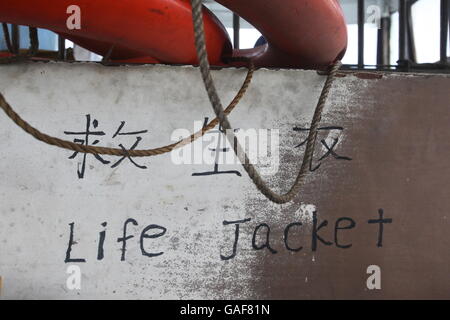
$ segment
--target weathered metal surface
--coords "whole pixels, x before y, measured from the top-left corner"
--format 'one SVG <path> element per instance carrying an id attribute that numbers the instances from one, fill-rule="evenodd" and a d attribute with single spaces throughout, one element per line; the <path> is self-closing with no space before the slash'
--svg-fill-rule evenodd
<path id="1" fill-rule="evenodd" d="M 105 164 L 88 154 L 83 180 L 77 174 L 78 162 L 82 171 L 83 155 L 68 159 L 73 153 L 42 144 L 21 131 L 5 116 L 0 117 L 1 138 L 0 173 L 0 275 L 3 280 L 2 298 L 273 298 L 277 299 L 362 298 L 450 298 L 448 214 L 450 199 L 447 194 L 450 171 L 449 125 L 450 76 L 368 74 L 362 75 L 345 74 L 336 81 L 322 124 L 320 138 L 313 166 L 322 165 L 310 174 L 302 193 L 294 203 L 281 206 L 269 203 L 255 189 L 239 165 L 219 165 L 219 170 L 238 170 L 242 177 L 234 173 L 197 176 L 192 174 L 213 171 L 213 164 L 175 165 L 170 155 L 146 159 L 132 159 L 143 168 L 138 168 L 128 158 L 112 169 L 118 158 L 104 157 Z M 137 148 L 151 147 L 170 142 L 170 137 L 177 128 L 193 129 L 193 123 L 213 116 L 197 69 L 189 67 L 106 67 L 89 64 L 35 64 L 0 67 L 0 87 L 9 102 L 32 124 L 51 134 L 70 139 L 86 137 L 69 134 L 85 130 L 87 115 L 91 117 L 91 130 L 103 131 L 105 135 L 89 137 L 92 144 L 98 138 L 98 145 L 131 147 L 141 137 Z M 299 167 L 303 149 L 294 147 L 302 142 L 324 79 L 314 72 L 259 70 L 246 97 L 230 117 L 236 128 L 276 129 L 280 130 L 279 171 L 265 176 L 276 189 L 287 190 Z M 246 71 L 231 69 L 214 72 L 223 100 L 230 102 Z M 67 267 L 78 264 L 82 273 L 81 290 L 71 290 L 66 285 Z M 163 236 L 142 239 L 144 253 L 164 253 L 154 257 L 142 255 L 141 232 L 151 223 L 167 229 Z M 381 268 L 381 290 L 369 290 L 366 284 L 370 264 Z M 236 225 L 224 225 L 223 221 L 251 219 L 240 226 L 236 257 L 225 261 L 220 258 L 231 255 Z M 255 247 L 262 246 L 270 226 L 270 245 L 277 253 L 252 248 L 252 238 L 257 225 Z M 327 246 L 318 239 L 315 249 L 313 211 L 318 219 L 316 227 L 326 220 L 329 224 L 318 231 L 319 236 L 332 244 Z M 65 262 L 72 222 L 74 231 L 71 258 L 84 258 L 86 262 Z M 383 224 L 382 248 L 378 246 L 380 224 L 367 222 L 379 218 L 379 210 L 392 222 Z M 124 221 L 134 218 L 138 225 L 127 224 L 127 235 L 125 260 L 121 262 Z M 106 229 L 103 258 L 99 257 L 99 232 Z M 142 131 L 134 135 L 115 135 L 122 121 L 126 121 L 120 133 Z M 287 249 L 283 234 L 289 224 L 287 245 L 292 249 L 302 248 L 298 253 Z M 153 228 L 145 234 L 156 235 L 163 230 Z M 197 143 L 200 153 L 207 147 Z"/>

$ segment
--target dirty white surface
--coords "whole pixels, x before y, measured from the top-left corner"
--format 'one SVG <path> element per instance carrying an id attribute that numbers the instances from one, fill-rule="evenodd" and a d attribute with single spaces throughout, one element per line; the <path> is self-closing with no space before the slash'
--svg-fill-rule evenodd
<path id="1" fill-rule="evenodd" d="M 77 163 L 82 161 L 82 154 L 71 160 L 67 158 L 73 153 L 40 143 L 19 129 L 3 115 L 0 120 L 2 140 L 0 199 L 1 206 L 0 243 L 0 273 L 4 280 L 3 298 L 97 298 L 211 298 L 252 297 L 251 286 L 252 275 L 249 267 L 254 254 L 247 248 L 232 262 L 220 261 L 221 250 L 227 253 L 234 235 L 234 227 L 223 228 L 222 221 L 248 218 L 245 205 L 247 196 L 260 197 L 246 176 L 227 175 L 200 177 L 191 177 L 192 173 L 212 170 L 212 165 L 173 165 L 170 155 L 134 160 L 149 169 L 138 169 L 127 159 L 115 169 L 100 163 L 92 156 L 87 156 L 85 179 L 77 179 Z M 194 121 L 201 121 L 212 114 L 198 71 L 190 67 L 135 67 L 107 68 L 90 64 L 67 65 L 53 63 L 1 67 L 0 87 L 7 100 L 32 124 L 51 135 L 71 139 L 63 131 L 84 131 L 87 113 L 99 121 L 99 129 L 108 134 L 100 138 L 107 146 L 132 145 L 136 137 L 119 136 L 120 140 L 115 144 L 111 138 L 121 121 L 127 121 L 123 131 L 149 130 L 138 147 L 149 148 L 168 143 L 174 130 L 180 128 L 194 130 Z M 313 72 L 286 72 L 258 71 L 247 95 L 231 117 L 234 126 L 244 128 L 277 128 L 280 122 L 300 124 L 310 116 L 324 79 Z M 72 253 L 74 258 L 85 258 L 88 262 L 79 264 L 83 275 L 82 290 L 69 291 L 66 287 L 67 267 L 65 260 L 71 222 L 75 223 L 75 242 Z M 246 70 L 225 70 L 214 74 L 224 103 L 230 101 L 239 88 Z M 138 241 L 140 232 L 149 224 L 164 226 L 168 230 L 165 236 L 150 242 L 149 251 L 164 252 L 162 256 L 150 258 L 141 255 Z M 139 223 L 138 227 L 128 226 L 129 233 L 136 237 L 128 241 L 126 261 L 120 261 L 121 245 L 116 239 L 122 236 L 124 221 L 131 217 Z M 97 261 L 98 233 L 103 230 L 102 222 L 108 222 L 105 246 L 105 259 Z M 226 165 L 226 170 L 243 170 L 238 166 Z"/>
<path id="2" fill-rule="evenodd" d="M 117 168 L 110 168 L 117 158 L 105 156 L 111 163 L 105 166 L 91 155 L 87 155 L 84 179 L 77 178 L 77 165 L 84 159 L 81 154 L 70 160 L 72 152 L 49 146 L 35 140 L 2 115 L 0 119 L 0 220 L 0 275 L 3 279 L 2 298 L 57 298 L 70 299 L 81 298 L 194 299 L 233 298 L 244 299 L 262 297 L 254 287 L 261 279 L 252 269 L 260 253 L 251 249 L 251 230 L 241 227 L 237 258 L 223 262 L 219 256 L 230 254 L 235 226 L 223 226 L 222 222 L 248 218 L 276 223 L 280 212 L 291 212 L 291 217 L 282 217 L 311 224 L 311 213 L 318 203 L 300 203 L 281 206 L 270 204 L 259 194 L 239 165 L 222 165 L 220 170 L 238 170 L 243 175 L 227 174 L 196 177 L 191 174 L 213 170 L 213 165 L 174 165 L 169 154 L 150 158 L 133 158 L 140 165 L 145 165 L 148 169 L 139 169 L 126 158 Z M 137 136 L 113 136 L 122 121 L 126 122 L 122 132 L 147 130 L 137 148 L 151 148 L 172 142 L 170 138 L 175 129 L 185 128 L 193 132 L 195 123 L 213 115 L 197 69 L 190 67 L 149 66 L 129 67 L 106 67 L 90 64 L 35 63 L 0 67 L 0 90 L 24 119 L 48 134 L 71 140 L 76 137 L 67 135 L 63 131 L 84 131 L 86 124 L 86 114 L 99 121 L 96 130 L 105 132 L 104 136 L 91 137 L 91 142 L 98 138 L 98 145 L 131 147 Z M 296 126 L 307 127 L 325 78 L 312 71 L 280 71 L 258 70 L 246 96 L 230 117 L 234 128 L 280 129 L 281 156 L 280 173 L 266 177 L 274 188 L 285 191 L 293 181 L 302 155 L 301 149 L 292 148 L 299 143 L 298 133 L 291 130 Z M 323 122 L 327 125 L 339 125 L 342 118 L 357 119 L 359 109 L 366 108 L 365 114 L 372 114 L 371 107 L 349 103 L 355 96 L 363 95 L 370 81 L 349 76 L 338 79 L 331 93 L 332 114 L 328 109 Z M 213 72 L 218 89 L 225 105 L 233 98 L 245 76 L 246 70 L 229 69 Z M 140 232 L 151 223 L 168 229 L 163 237 L 144 240 L 147 252 L 165 252 L 160 256 L 150 258 L 142 255 L 139 243 Z M 69 290 L 66 285 L 68 265 L 79 265 L 82 273 L 81 290 Z M 121 243 L 116 240 L 123 236 L 123 224 L 129 218 L 135 219 L 139 226 L 127 225 L 127 235 L 135 236 L 127 241 L 126 261 L 121 261 Z M 74 243 L 71 258 L 85 258 L 87 263 L 64 263 L 70 232 L 70 223 L 74 223 Z M 99 233 L 106 229 L 104 260 L 97 260 Z M 307 179 L 325 179 L 327 169 Z M 307 260 L 314 259 L 314 255 L 306 251 Z M 346 144 L 345 134 L 339 143 Z"/>

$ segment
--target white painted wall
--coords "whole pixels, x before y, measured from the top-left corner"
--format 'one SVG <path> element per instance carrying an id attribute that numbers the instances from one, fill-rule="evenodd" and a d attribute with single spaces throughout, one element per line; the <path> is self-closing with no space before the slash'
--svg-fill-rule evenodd
<path id="1" fill-rule="evenodd" d="M 72 152 L 46 145 L 33 139 L 5 117 L 0 116 L 0 275 L 3 280 L 2 298 L 61 299 L 94 298 L 171 298 L 196 299 L 233 298 L 237 299 L 260 298 L 262 291 L 257 289 L 267 276 L 255 271 L 265 254 L 251 249 L 251 229 L 258 223 L 267 222 L 274 226 L 282 226 L 293 221 L 302 221 L 309 231 L 313 209 L 324 204 L 302 201 L 309 188 L 304 188 L 298 201 L 281 206 L 269 203 L 255 188 L 239 165 L 221 165 L 220 170 L 240 170 L 242 177 L 227 174 L 193 178 L 192 174 L 214 169 L 212 165 L 174 165 L 169 154 L 147 159 L 134 159 L 138 164 L 148 166 L 146 170 L 137 168 L 127 159 L 114 169 L 97 161 L 92 155 L 88 155 L 84 180 L 77 177 L 77 166 L 83 155 L 68 159 Z M 192 67 L 146 66 L 124 67 L 106 67 L 94 64 L 34 63 L 0 66 L 0 91 L 27 121 L 49 134 L 68 139 L 64 131 L 83 131 L 87 113 L 98 121 L 98 129 L 105 132 L 98 145 L 117 147 L 120 143 L 129 148 L 136 140 L 135 136 L 112 136 L 122 121 L 126 121 L 125 131 L 148 130 L 142 137 L 139 148 L 150 148 L 169 143 L 173 131 L 182 127 L 193 131 L 194 121 L 201 121 L 212 113 L 198 70 Z M 314 71 L 288 70 L 258 70 L 249 91 L 230 118 L 235 128 L 280 129 L 280 169 L 276 175 L 264 176 L 275 189 L 286 191 L 293 180 L 300 163 L 302 151 L 293 147 L 300 142 L 299 133 L 292 130 L 296 126 L 307 127 L 325 79 Z M 409 81 L 410 77 L 384 75 L 384 80 L 363 80 L 351 75 L 336 80 L 323 120 L 323 125 L 348 125 L 347 131 L 362 119 L 372 119 L 377 113 L 376 101 L 366 99 L 367 95 L 379 81 Z M 305 295 L 317 293 L 313 273 L 319 262 L 327 268 L 329 254 L 342 251 L 321 250 L 320 254 L 315 254 L 306 248 L 297 257 L 289 252 L 280 253 L 279 257 L 292 257 L 296 280 L 311 287 L 306 288 Z M 212 72 L 225 105 L 231 100 L 243 81 L 246 70 L 227 69 Z M 318 189 L 335 182 L 337 174 L 347 174 L 350 166 L 330 163 L 308 177 L 307 186 L 313 182 Z M 224 220 L 232 221 L 251 217 L 251 227 L 242 226 L 237 256 L 229 261 L 222 261 L 220 255 L 229 255 L 235 227 L 222 225 Z M 141 255 L 139 235 L 145 227 L 152 224 L 163 226 L 168 230 L 163 237 L 143 240 L 147 252 L 164 252 L 161 256 L 151 258 Z M 365 168 L 360 159 L 371 153 L 371 149 L 354 150 L 350 140 L 358 141 L 362 132 L 354 132 L 351 138 L 346 130 L 341 137 L 337 150 L 361 156 L 354 164 L 359 168 Z M 66 268 L 77 264 L 82 271 L 81 290 L 68 290 Z M 138 226 L 128 225 L 127 235 L 135 236 L 127 241 L 126 261 L 121 261 L 121 244 L 116 239 L 123 237 L 123 224 L 129 218 L 136 219 Z M 72 258 L 85 258 L 87 263 L 65 263 L 71 223 L 75 223 Z M 103 260 L 97 260 L 98 236 L 107 221 Z M 339 215 L 360 215 L 361 219 L 373 218 L 378 206 L 366 211 L 344 212 Z M 387 248 L 386 261 L 398 258 L 397 251 Z M 390 233 L 389 243 L 401 245 L 402 237 L 393 239 Z M 373 195 L 377 205 L 385 205 L 380 195 Z M 410 215 L 410 210 L 406 210 L 386 213 Z M 379 154 L 383 153 L 383 144 L 376 144 Z M 321 274 L 326 279 L 334 273 L 329 271 Z M 343 191 L 342 195 L 350 197 L 349 205 L 356 201 Z M 336 214 L 332 209 L 325 216 Z M 105 156 L 108 161 L 118 160 Z M 369 176 L 371 168 L 364 171 Z"/>

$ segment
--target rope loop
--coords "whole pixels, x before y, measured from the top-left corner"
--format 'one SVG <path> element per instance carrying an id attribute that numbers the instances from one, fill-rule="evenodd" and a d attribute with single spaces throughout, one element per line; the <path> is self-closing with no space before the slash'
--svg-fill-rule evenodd
<path id="1" fill-rule="evenodd" d="M 0 92 L 0 107 L 12 121 L 29 134 L 38 140 L 50 145 L 56 146 L 61 148 L 83 153 L 116 156 L 147 157 L 161 155 L 190 144 L 207 133 L 219 124 L 219 119 L 215 118 L 200 130 L 181 140 L 172 144 L 167 145 L 156 148 L 143 150 L 126 150 L 125 153 L 123 149 L 86 145 L 81 145 L 70 141 L 64 140 L 51 136 L 40 131 L 31 125 L 23 119 L 19 115 L 6 100 L 4 96 Z M 30 47 L 27 53 L 23 55 L 17 55 L 12 57 L 0 58 L 0 64 L 19 62 L 29 60 L 37 52 L 39 44 L 37 30 L 38 29 L 30 27 Z M 249 59 L 244 60 L 248 63 L 248 71 L 245 79 L 240 89 L 234 98 L 225 110 L 225 114 L 230 114 L 239 103 L 246 93 L 252 81 L 255 68 L 253 64 Z M 5 33 L 9 37 L 9 34 Z"/>
<path id="2" fill-rule="evenodd" d="M 201 0 L 191 0 L 192 6 L 192 13 L 194 28 L 196 49 L 200 65 L 200 69 L 205 88 L 214 111 L 222 127 L 227 133 L 226 135 L 229 142 L 233 147 L 235 153 L 248 175 L 260 192 L 266 196 L 271 201 L 278 204 L 283 204 L 289 202 L 298 194 L 306 176 L 309 171 L 309 166 L 312 160 L 316 143 L 318 128 L 329 93 L 336 75 L 341 66 L 341 61 L 336 61 L 330 70 L 314 113 L 307 141 L 305 152 L 300 170 L 294 183 L 288 192 L 284 194 L 278 194 L 271 189 L 262 178 L 256 168 L 250 162 L 247 155 L 238 142 L 227 116 L 224 111 L 223 107 L 211 75 L 206 47 Z"/>
<path id="3" fill-rule="evenodd" d="M 184 139 L 172 144 L 150 150 L 127 150 L 95 146 L 83 145 L 51 136 L 41 132 L 20 117 L 6 100 L 0 92 L 0 106 L 9 118 L 21 128 L 38 140 L 51 145 L 70 150 L 83 153 L 119 156 L 144 157 L 160 155 L 182 147 L 194 141 L 219 124 L 225 130 L 227 139 L 233 147 L 233 150 L 256 187 L 272 202 L 280 204 L 289 202 L 298 194 L 306 176 L 309 171 L 309 166 L 312 160 L 316 143 L 318 128 L 327 99 L 336 75 L 341 65 L 341 61 L 336 61 L 330 69 L 313 116 L 301 167 L 294 183 L 288 192 L 284 194 L 279 194 L 273 191 L 261 177 L 254 165 L 250 163 L 248 156 L 240 145 L 227 117 L 238 104 L 247 91 L 252 79 L 255 68 L 252 62 L 248 61 L 249 65 L 248 72 L 240 90 L 228 107 L 224 110 L 213 80 L 211 74 L 206 47 L 201 0 L 192 0 L 192 14 L 194 26 L 195 42 L 201 73 L 205 88 L 215 114 L 216 118 L 199 131 Z M 39 45 L 36 28 L 30 28 L 30 48 L 26 54 L 0 59 L 0 64 L 26 60 L 36 54 Z M 4 34 L 9 37 L 7 33 Z"/>

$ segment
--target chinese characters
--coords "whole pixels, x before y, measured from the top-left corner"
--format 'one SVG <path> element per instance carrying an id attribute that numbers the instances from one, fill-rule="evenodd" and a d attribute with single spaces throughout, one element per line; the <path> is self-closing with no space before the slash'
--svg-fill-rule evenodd
<path id="1" fill-rule="evenodd" d="M 323 155 L 321 155 L 317 161 L 319 163 L 315 166 L 313 166 L 313 159 L 311 159 L 310 168 L 311 172 L 315 171 L 319 169 L 324 160 L 330 157 L 330 156 L 336 160 L 352 161 L 352 158 L 345 156 L 339 155 L 335 150 L 337 146 L 342 132 L 345 128 L 338 126 L 319 127 L 318 130 L 320 132 L 325 132 L 329 134 L 326 139 L 321 139 L 320 142 L 322 146 L 325 151 Z M 309 132 L 310 128 L 293 127 L 293 130 L 299 132 Z M 294 147 L 299 148 L 307 144 L 307 138 L 299 144 Z"/>
<path id="2" fill-rule="evenodd" d="M 82 145 L 96 145 L 101 141 L 96 138 L 107 136 L 107 134 L 103 131 L 98 130 L 99 122 L 97 119 L 92 119 L 90 114 L 86 114 L 86 123 L 84 131 L 64 131 L 65 135 L 76 136 L 73 141 Z M 112 136 L 114 140 L 122 136 L 135 136 L 135 142 L 128 150 L 122 143 L 118 143 L 118 146 L 123 150 L 125 154 L 130 150 L 135 150 L 142 140 L 142 135 L 148 132 L 148 130 L 132 131 L 127 132 L 123 130 L 126 124 L 125 120 L 121 122 L 118 128 Z M 131 156 L 125 155 L 113 163 L 112 162 L 111 168 L 117 168 L 126 158 L 136 167 L 140 169 L 147 169 L 147 166 L 138 164 Z M 79 179 L 83 179 L 85 177 L 87 158 L 89 155 L 85 153 L 82 157 L 81 163 L 78 163 L 77 174 Z M 97 154 L 93 154 L 94 158 L 103 165 L 110 165 L 111 161 L 107 160 L 103 157 Z M 78 156 L 78 152 L 74 152 L 68 159 L 74 159 Z"/>

